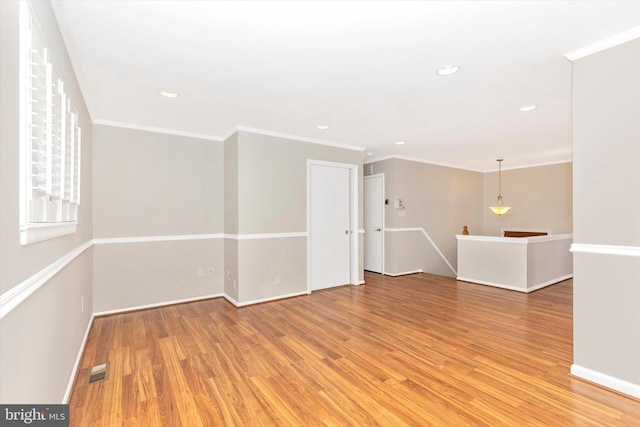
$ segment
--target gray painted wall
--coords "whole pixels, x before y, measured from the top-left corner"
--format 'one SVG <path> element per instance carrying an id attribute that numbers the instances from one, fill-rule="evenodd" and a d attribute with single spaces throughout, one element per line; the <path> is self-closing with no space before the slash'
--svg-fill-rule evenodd
<path id="1" fill-rule="evenodd" d="M 96 238 L 221 233 L 224 229 L 224 170 L 223 147 L 221 142 L 108 126 L 94 125 L 94 136 L 93 175 L 94 179 L 94 234 Z"/>
<path id="2" fill-rule="evenodd" d="M 237 225 L 239 234 L 307 232 L 307 160 L 318 160 L 357 165 L 360 172 L 362 168 L 362 152 L 244 131 L 238 131 L 237 136 Z M 237 241 L 237 254 L 229 254 L 227 270 L 236 269 L 238 303 L 304 292 L 307 290 L 307 239 L 303 237 L 245 240 Z M 358 203 L 359 221 L 355 228 L 362 227 L 362 175 L 358 172 Z M 235 181 L 234 170 L 226 171 L 225 180 Z M 358 271 L 360 275 L 359 280 L 363 279 L 362 260 L 360 256 Z M 224 145 L 234 149 L 234 142 L 229 141 Z M 229 153 L 229 158 L 233 159 L 234 153 Z M 362 238 L 358 247 L 362 248 Z M 281 284 L 276 285 L 276 277 Z"/>
<path id="3" fill-rule="evenodd" d="M 389 202 L 385 209 L 386 228 L 404 228 L 423 227 L 452 266 L 457 269 L 457 247 L 455 234 L 460 234 L 466 224 L 471 234 L 500 236 L 501 228 L 550 229 L 553 234 L 572 233 L 572 164 L 568 163 L 502 171 L 502 193 L 508 205 L 512 206 L 512 210 L 504 216 L 495 216 L 488 207 L 496 202 L 498 183 L 498 173 L 481 173 L 401 159 L 389 159 L 365 165 L 365 175 L 376 173 L 385 173 L 385 192 Z M 421 232 L 386 232 L 385 237 L 385 271 L 392 274 L 421 270 L 428 273 L 456 277 Z M 399 197 L 407 204 L 404 210 L 395 209 L 394 203 Z"/>
<path id="4" fill-rule="evenodd" d="M 640 243 L 640 116 L 640 39 L 576 60 L 573 65 L 574 189 L 574 245 L 612 245 L 638 249 Z M 597 247 L 595 253 L 574 252 L 574 364 L 591 371 L 633 385 L 640 396 L 640 257 L 607 254 L 603 247 Z"/>
<path id="5" fill-rule="evenodd" d="M 54 17 L 48 2 L 33 2 L 33 7 L 52 50 L 60 73 L 79 113 L 82 141 L 81 204 L 79 208 L 79 223 L 77 233 L 21 247 L 19 240 L 19 93 L 19 50 L 18 1 L 0 1 L 0 118 L 0 168 L 2 175 L 0 188 L 0 292 L 6 292 L 61 258 L 91 239 L 93 231 L 92 216 L 92 124 Z M 62 401 L 91 314 L 92 294 L 92 253 L 89 249 L 76 258 L 55 276 L 0 321 L 0 402 L 5 403 L 58 403 Z M 81 312 L 81 300 L 84 296 L 85 310 Z"/>
<path id="6" fill-rule="evenodd" d="M 390 159 L 366 165 L 365 174 L 385 173 L 385 196 L 390 202 L 385 208 L 385 228 L 403 228 L 422 227 L 430 236 L 451 265 L 456 269 L 457 259 L 457 243 L 454 234 L 460 234 L 463 226 L 467 225 L 473 234 L 482 234 L 482 219 L 483 183 L 481 173 L 401 159 Z M 385 272 L 394 274 L 421 269 L 425 272 L 454 277 L 454 273 L 441 258 L 421 232 L 385 232 Z M 401 198 L 405 203 L 405 210 L 395 209 L 395 200 Z"/>
<path id="7" fill-rule="evenodd" d="M 362 171 L 362 152 L 360 151 L 304 142 L 261 134 L 241 131 L 238 135 L 238 222 L 239 233 L 274 233 L 306 231 L 307 223 L 306 205 L 307 201 L 307 159 L 358 165 Z M 359 223 L 362 224 L 362 177 L 359 177 Z"/>
<path id="8" fill-rule="evenodd" d="M 94 130 L 94 229 L 96 238 L 111 238 L 147 236 L 222 234 L 224 230 L 224 167 L 223 146 L 221 142 L 108 126 L 95 125 Z M 95 295 L 93 310 L 99 312 L 197 297 L 222 294 L 224 242 L 220 239 L 98 244 L 94 249 L 94 270 L 93 283 Z M 197 268 L 204 268 L 204 277 L 197 276 Z M 215 270 L 213 276 L 208 275 L 210 266 Z"/>
<path id="9" fill-rule="evenodd" d="M 484 200 L 483 204 L 484 226 L 484 235 L 500 236 L 502 228 L 523 229 L 550 229 L 552 234 L 562 234 L 571 233 L 573 228 L 572 219 L 573 208 L 572 193 L 573 183 L 571 162 L 559 164 L 509 170 L 503 170 L 501 182 L 502 194 L 505 204 L 513 208 L 504 216 L 497 216 L 489 210 L 488 206 L 495 206 L 498 192 L 498 172 L 483 174 L 484 180 Z"/>

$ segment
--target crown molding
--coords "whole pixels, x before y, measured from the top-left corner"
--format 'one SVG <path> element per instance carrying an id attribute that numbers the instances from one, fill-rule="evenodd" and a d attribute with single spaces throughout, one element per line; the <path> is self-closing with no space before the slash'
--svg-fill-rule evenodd
<path id="1" fill-rule="evenodd" d="M 426 164 L 451 168 L 468 171 L 482 173 L 498 172 L 498 169 L 482 170 L 476 169 L 472 169 L 450 164 L 434 162 L 422 159 L 398 155 L 390 155 L 365 161 L 364 165 L 366 165 L 385 160 L 395 159 L 411 161 Z M 568 163 L 572 163 L 572 159 L 565 159 L 563 160 L 519 166 L 508 168 L 502 168 L 502 171 L 522 169 Z"/>
<path id="2" fill-rule="evenodd" d="M 523 169 L 538 167 L 550 166 L 559 164 L 572 163 L 572 159 L 564 159 L 566 160 L 561 160 L 557 161 L 541 163 L 506 168 L 503 167 L 501 170 L 503 171 Z M 498 172 L 498 169 L 492 169 L 490 170 L 484 171 L 484 173 Z"/>
<path id="3" fill-rule="evenodd" d="M 364 165 L 386 160 L 395 159 L 410 161 L 432 165 L 445 167 L 463 170 L 482 173 L 485 171 L 474 169 L 466 168 L 459 166 L 451 164 L 434 162 L 423 159 L 406 156 L 398 155 L 390 155 L 365 161 Z"/>
<path id="4" fill-rule="evenodd" d="M 294 135 L 240 125 L 236 126 L 221 137 L 212 135 L 181 131 L 171 129 L 127 123 L 100 119 L 97 119 L 92 122 L 97 125 L 101 125 L 151 132 L 179 136 L 208 140 L 219 142 L 223 142 L 236 133 L 240 131 L 247 132 L 297 141 L 322 145 L 363 152 L 366 148 L 359 146 L 346 144 Z"/>
<path id="5" fill-rule="evenodd" d="M 219 142 L 223 142 L 223 139 L 217 136 L 176 130 L 157 127 L 140 125 L 122 122 L 99 119 L 97 119 L 92 122 L 97 125 L 102 125 L 150 132 L 187 137 L 208 140 Z"/>
<path id="6" fill-rule="evenodd" d="M 640 38 L 640 26 L 624 32 L 572 51 L 564 54 L 565 58 L 572 62 L 598 52 L 608 49 L 635 39 Z"/>
<path id="7" fill-rule="evenodd" d="M 237 131 L 243 131 L 262 135 L 269 136 L 310 143 L 334 147 L 363 152 L 366 148 L 364 147 L 340 143 L 324 140 L 299 136 L 283 133 L 262 129 L 239 125 L 235 127 Z"/>

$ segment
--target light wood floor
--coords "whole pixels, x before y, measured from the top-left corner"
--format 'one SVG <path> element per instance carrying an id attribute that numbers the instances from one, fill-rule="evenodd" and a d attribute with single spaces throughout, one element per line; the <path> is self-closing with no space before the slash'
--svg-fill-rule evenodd
<path id="1" fill-rule="evenodd" d="M 70 401 L 71 426 L 206 426 L 297 425 L 466 426 L 640 426 L 640 402 L 569 376 L 572 359 L 572 281 L 566 281 L 528 295 L 424 274 L 393 278 L 366 273 L 366 285 L 335 288 L 300 297 L 237 309 L 221 298 L 129 313 L 95 319 Z M 88 367 L 109 361 L 109 379 L 103 382 L 85 386 Z"/>

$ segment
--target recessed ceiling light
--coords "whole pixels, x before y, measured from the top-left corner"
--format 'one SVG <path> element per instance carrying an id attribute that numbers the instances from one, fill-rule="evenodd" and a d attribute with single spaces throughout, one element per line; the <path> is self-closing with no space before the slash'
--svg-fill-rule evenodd
<path id="1" fill-rule="evenodd" d="M 519 108 L 519 111 L 524 112 L 526 112 L 531 111 L 536 109 L 538 107 L 535 105 L 532 105 L 528 106 L 524 106 Z"/>
<path id="2" fill-rule="evenodd" d="M 372 152 L 367 152 L 366 155 L 370 157 L 371 155 L 372 157 L 374 153 Z"/>
<path id="3" fill-rule="evenodd" d="M 177 93 L 168 91 L 160 91 L 160 94 L 165 97 L 170 98 L 177 98 L 179 95 Z"/>
<path id="4" fill-rule="evenodd" d="M 404 145 L 405 143 L 405 141 L 398 141 L 394 143 L 397 145 Z"/>
<path id="5" fill-rule="evenodd" d="M 323 130 L 325 130 L 329 128 L 329 126 L 327 125 L 318 125 L 317 128 Z"/>
<path id="6" fill-rule="evenodd" d="M 459 71 L 460 67 L 456 65 L 447 65 L 437 70 L 437 74 L 444 76 L 453 74 Z"/>

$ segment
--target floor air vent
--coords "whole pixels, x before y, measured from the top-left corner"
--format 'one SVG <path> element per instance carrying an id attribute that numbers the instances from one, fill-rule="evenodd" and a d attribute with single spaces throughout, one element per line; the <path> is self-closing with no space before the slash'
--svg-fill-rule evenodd
<path id="1" fill-rule="evenodd" d="M 108 372 L 109 362 L 91 367 L 88 380 L 88 384 L 92 384 L 98 382 L 106 380 L 108 376 Z"/>

